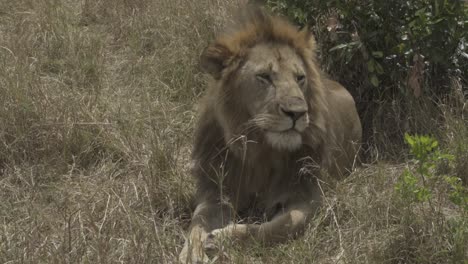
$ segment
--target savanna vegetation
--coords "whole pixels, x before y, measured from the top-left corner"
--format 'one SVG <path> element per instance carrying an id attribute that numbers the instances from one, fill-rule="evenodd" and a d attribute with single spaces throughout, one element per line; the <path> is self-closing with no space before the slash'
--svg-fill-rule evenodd
<path id="1" fill-rule="evenodd" d="M 182 247 L 192 208 L 193 179 L 188 175 L 190 148 L 198 101 L 209 79 L 198 68 L 199 55 L 207 44 L 245 1 L 239 0 L 82 0 L 0 0 L 0 263 L 175 263 Z M 301 26 L 310 26 L 320 44 L 320 60 L 325 72 L 348 87 L 356 99 L 365 130 L 362 163 L 346 180 L 338 182 L 323 181 L 322 187 L 325 194 L 323 210 L 309 225 L 304 235 L 287 243 L 266 247 L 251 240 L 246 246 L 225 241 L 224 251 L 214 263 L 468 263 L 468 99 L 467 10 L 465 2 L 434 0 L 392 1 L 376 0 L 321 1 L 263 0 L 271 10 L 287 15 Z"/>

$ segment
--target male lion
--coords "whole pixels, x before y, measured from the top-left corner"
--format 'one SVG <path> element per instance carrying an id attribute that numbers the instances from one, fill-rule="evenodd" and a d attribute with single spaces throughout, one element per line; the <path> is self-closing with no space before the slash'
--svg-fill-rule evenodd
<path id="1" fill-rule="evenodd" d="M 258 8 L 243 17 L 235 30 L 216 39 L 202 54 L 201 67 L 214 78 L 213 84 L 208 91 L 203 102 L 192 154 L 194 165 L 192 173 L 197 180 L 197 206 L 194 213 L 187 240 L 179 257 L 181 262 L 198 263 L 208 261 L 208 255 L 214 250 L 217 237 L 222 236 L 238 239 L 250 237 L 265 242 L 279 242 L 299 233 L 304 229 L 307 219 L 314 215 L 321 199 L 321 193 L 317 181 L 320 171 L 326 170 L 333 176 L 343 175 L 352 167 L 357 151 L 357 143 L 361 138 L 361 126 L 353 98 L 342 86 L 321 76 L 315 58 L 316 43 L 312 35 L 306 30 L 300 31 L 282 18 L 271 16 Z"/>

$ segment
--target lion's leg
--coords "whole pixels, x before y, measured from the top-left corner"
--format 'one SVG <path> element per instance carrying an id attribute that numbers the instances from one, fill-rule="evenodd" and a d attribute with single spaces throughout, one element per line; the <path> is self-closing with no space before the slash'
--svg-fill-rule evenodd
<path id="1" fill-rule="evenodd" d="M 179 256 L 180 263 L 204 263 L 209 260 L 204 247 L 204 243 L 210 233 L 213 229 L 220 228 L 227 224 L 229 222 L 231 215 L 231 209 L 225 205 L 221 205 L 218 203 L 210 201 L 206 201 L 199 204 L 195 210 L 189 230 L 188 235 L 183 248 Z"/>
<path id="2" fill-rule="evenodd" d="M 305 205 L 300 206 L 294 206 L 277 215 L 270 221 L 260 224 L 231 224 L 223 228 L 217 229 L 210 232 L 216 237 L 224 237 L 242 240 L 249 237 L 253 237 L 254 239 L 268 243 L 280 242 L 298 234 L 303 231 L 306 225 L 306 221 L 312 214 L 315 210 L 309 206 Z"/>
<path id="3" fill-rule="evenodd" d="M 306 225 L 306 221 L 311 213 L 311 209 L 305 206 L 297 207 L 293 209 L 288 210 L 280 214 L 275 216 L 271 221 L 261 224 L 258 228 L 253 234 L 255 239 L 266 242 L 280 242 L 298 234 L 303 231 Z"/>

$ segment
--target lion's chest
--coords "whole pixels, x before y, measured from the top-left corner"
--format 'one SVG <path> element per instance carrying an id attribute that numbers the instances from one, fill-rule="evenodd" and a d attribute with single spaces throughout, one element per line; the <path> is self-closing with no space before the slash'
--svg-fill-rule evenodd
<path id="1" fill-rule="evenodd" d="M 235 191 L 231 195 L 233 199 L 242 202 L 237 206 L 241 210 L 244 208 L 254 208 L 254 210 L 265 211 L 269 211 L 273 208 L 285 203 L 288 198 L 286 193 L 290 193 L 291 185 L 297 182 L 295 169 L 287 164 L 283 161 L 279 160 L 269 166 L 259 166 L 262 164 L 258 164 L 242 171 L 240 175 L 235 175 L 241 179 L 237 186 L 230 186 L 230 189 Z M 237 199 L 234 197 L 239 197 L 242 199 Z"/>

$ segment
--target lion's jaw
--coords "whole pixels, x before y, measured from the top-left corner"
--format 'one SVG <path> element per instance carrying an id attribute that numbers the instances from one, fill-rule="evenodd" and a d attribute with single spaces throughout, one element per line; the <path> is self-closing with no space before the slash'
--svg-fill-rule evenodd
<path id="1" fill-rule="evenodd" d="M 301 134 L 294 130 L 287 130 L 289 131 L 279 132 L 267 131 L 265 132 L 265 136 L 266 142 L 274 148 L 280 150 L 294 151 L 295 150 L 299 148 L 302 144 L 302 138 Z"/>

